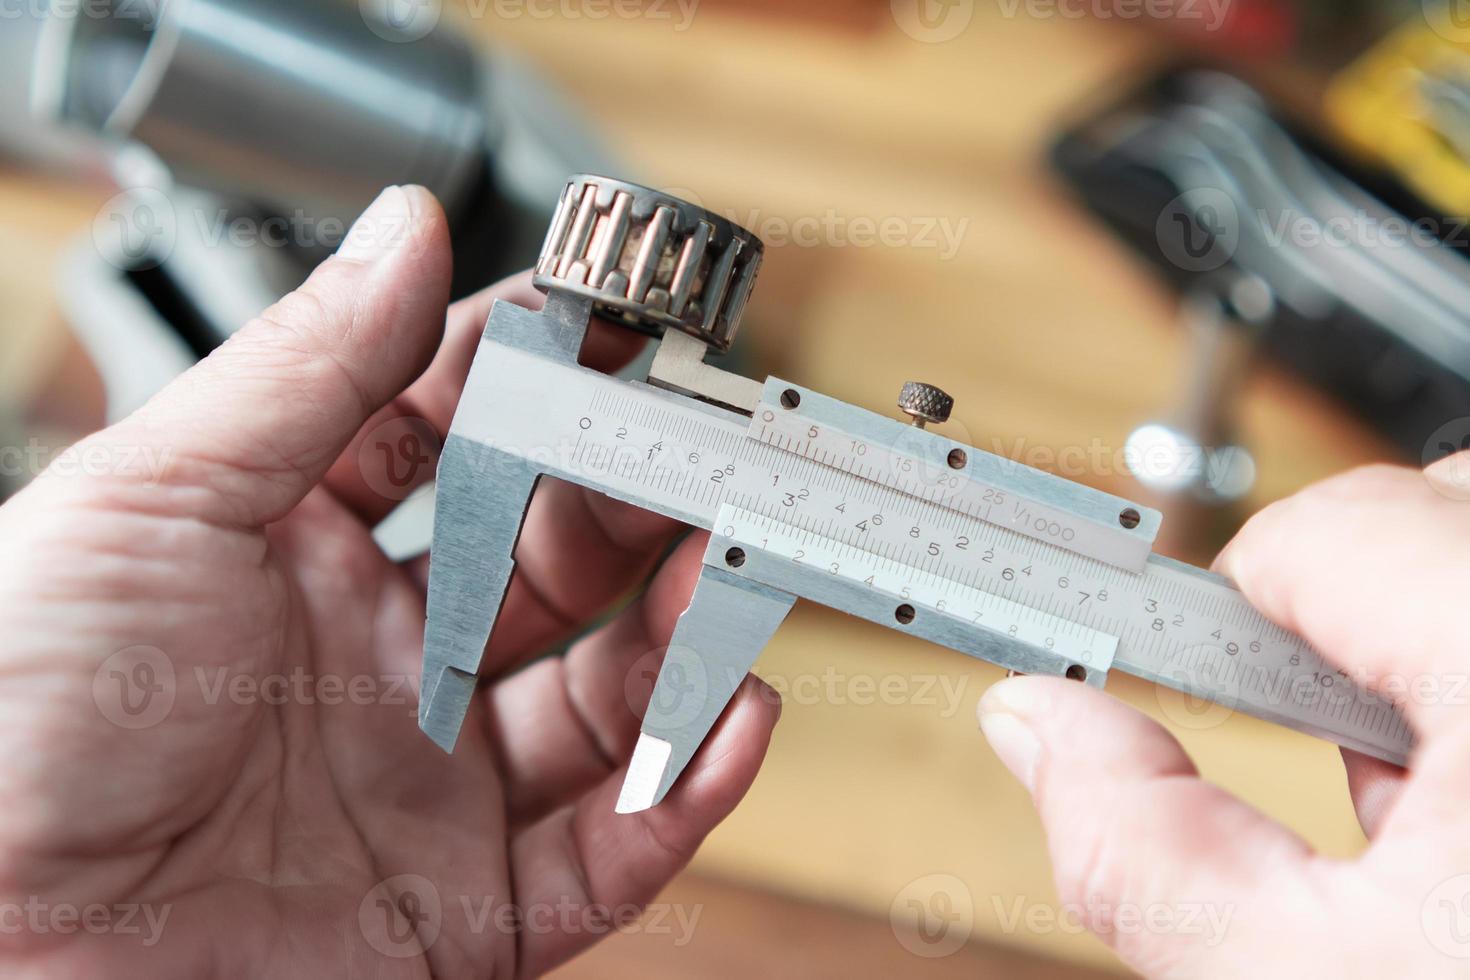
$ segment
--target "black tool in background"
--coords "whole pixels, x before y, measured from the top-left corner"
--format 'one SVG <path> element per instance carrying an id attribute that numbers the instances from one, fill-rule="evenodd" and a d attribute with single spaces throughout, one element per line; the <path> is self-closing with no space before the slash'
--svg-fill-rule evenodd
<path id="1" fill-rule="evenodd" d="M 1470 232 L 1463 220 L 1436 213 L 1386 174 L 1371 171 L 1340 155 L 1304 127 L 1279 118 L 1261 94 L 1233 76 L 1205 69 L 1172 70 L 1063 134 L 1053 148 L 1053 164 L 1093 211 L 1179 291 L 1188 294 L 1249 275 L 1269 286 L 1275 303 L 1259 337 L 1260 350 L 1339 399 L 1402 449 L 1407 458 L 1427 462 L 1447 454 L 1434 436 L 1450 421 L 1470 417 Z M 1313 242 L 1313 229 L 1337 229 L 1330 242 Z"/>

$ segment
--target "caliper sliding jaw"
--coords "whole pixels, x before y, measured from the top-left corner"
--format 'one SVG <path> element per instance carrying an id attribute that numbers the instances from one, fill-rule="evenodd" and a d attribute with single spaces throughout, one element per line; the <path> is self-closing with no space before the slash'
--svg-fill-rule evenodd
<path id="1" fill-rule="evenodd" d="M 680 616 L 656 684 L 618 806 L 618 812 L 637 812 L 660 803 L 712 728 L 799 597 L 883 626 L 903 625 L 908 633 L 1020 673 L 1075 677 L 1102 688 L 1112 656 L 1094 660 L 1080 678 L 1074 663 L 1041 647 L 1019 642 L 994 631 L 979 630 L 962 618 L 930 610 L 920 617 L 912 606 L 882 601 L 863 585 L 832 575 L 826 570 L 773 555 L 716 532 L 711 535 L 697 585 L 688 609 Z"/>

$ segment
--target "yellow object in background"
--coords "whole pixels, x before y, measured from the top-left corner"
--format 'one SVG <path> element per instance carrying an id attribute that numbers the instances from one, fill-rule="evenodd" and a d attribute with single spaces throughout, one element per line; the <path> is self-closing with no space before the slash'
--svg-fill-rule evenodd
<path id="1" fill-rule="evenodd" d="M 1416 21 L 1392 34 L 1336 79 L 1327 95 L 1327 113 L 1337 131 L 1355 150 L 1390 167 L 1419 196 L 1448 215 L 1470 215 L 1470 22 L 1461 24 L 1448 9 L 1439 16 Z"/>

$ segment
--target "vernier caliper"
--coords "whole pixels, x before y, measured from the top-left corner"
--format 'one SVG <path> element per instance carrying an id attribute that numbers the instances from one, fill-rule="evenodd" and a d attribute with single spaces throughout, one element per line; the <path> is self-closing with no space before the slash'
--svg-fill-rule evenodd
<path id="1" fill-rule="evenodd" d="M 514 550 L 533 490 L 543 475 L 567 481 L 711 532 L 700 577 L 665 656 L 618 805 L 626 813 L 655 806 L 678 778 L 798 598 L 804 598 L 1025 674 L 1058 676 L 1101 687 L 1112 668 L 1402 765 L 1413 737 L 1392 702 L 1359 689 L 1300 639 L 1266 620 L 1226 580 L 1151 553 L 1162 520 L 1156 511 L 946 438 L 924 426 L 947 421 L 953 401 L 928 384 L 905 385 L 898 405 L 915 424 L 881 416 L 776 377 L 761 384 L 705 364 L 707 350 L 728 351 L 760 266 L 764 245 L 749 232 L 712 213 L 656 191 L 599 176 L 575 177 L 564 192 L 534 276 L 549 298 L 540 313 L 500 301 L 491 314 L 440 460 L 420 710 L 421 728 L 451 752 L 477 687 L 477 674 L 514 572 Z M 663 336 L 646 383 L 620 380 L 578 365 L 579 352 L 593 315 Z"/>

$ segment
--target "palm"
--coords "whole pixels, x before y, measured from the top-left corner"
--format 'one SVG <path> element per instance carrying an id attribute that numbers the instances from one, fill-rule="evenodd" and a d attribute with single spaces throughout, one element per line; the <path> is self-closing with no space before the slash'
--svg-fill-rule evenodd
<path id="1" fill-rule="evenodd" d="M 304 433 L 240 425 L 218 393 L 260 354 L 248 340 L 229 346 L 145 412 L 89 441 L 114 460 L 136 445 L 166 446 L 172 458 L 161 482 L 130 473 L 47 475 L 0 511 L 0 536 L 22 560 L 5 565 L 0 604 L 18 626 L 0 656 L 0 703 L 8 720 L 0 793 L 21 803 L 0 816 L 0 897 L 42 896 L 76 905 L 141 906 L 137 928 L 0 936 L 0 962 L 10 953 L 47 971 L 191 977 L 233 969 L 244 975 L 512 975 L 539 973 L 599 938 L 605 913 L 648 901 L 743 792 L 759 762 L 775 709 L 753 697 L 740 699 L 708 751 L 730 756 L 649 815 L 614 817 L 613 800 L 638 722 L 623 679 L 667 634 L 686 600 L 698 552 L 684 547 L 633 606 L 559 657 L 517 669 L 552 641 L 573 633 L 646 574 L 676 529 L 560 484 L 537 494 L 518 555 L 521 565 L 487 661 L 488 686 L 453 756 L 444 755 L 417 731 L 417 674 L 423 634 L 425 561 L 396 566 L 381 554 L 367 530 L 393 503 L 373 493 L 360 447 L 409 408 L 442 432 L 488 299 L 457 309 L 448 340 L 428 374 L 354 435 L 362 416 L 314 449 Z M 287 407 L 264 402 L 254 389 L 233 396 L 296 420 L 330 416 L 330 376 L 304 386 L 298 376 L 276 393 L 311 392 Z M 509 909 L 529 916 L 553 907 L 555 928 L 519 928 Z M 400 274 L 421 282 L 437 242 Z M 426 313 L 400 301 L 397 319 L 424 322 Z M 336 276 L 361 274 L 352 264 L 334 263 Z"/>

